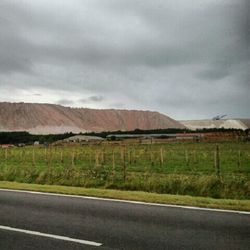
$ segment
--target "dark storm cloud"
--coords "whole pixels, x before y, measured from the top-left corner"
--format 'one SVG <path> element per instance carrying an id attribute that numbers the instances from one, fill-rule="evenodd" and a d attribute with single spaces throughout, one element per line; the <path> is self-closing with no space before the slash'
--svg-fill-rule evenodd
<path id="1" fill-rule="evenodd" d="M 65 99 L 61 99 L 57 101 L 57 104 L 64 105 L 71 105 L 75 103 L 71 100 Z"/>
<path id="2" fill-rule="evenodd" d="M 102 96 L 93 96 L 89 97 L 90 100 L 96 102 L 100 102 L 104 100 L 104 97 Z"/>
<path id="3" fill-rule="evenodd" d="M 94 103 L 98 107 L 117 107 L 158 110 L 177 118 L 209 116 L 214 112 L 212 108 L 214 103 L 218 103 L 217 111 L 230 114 L 240 116 L 250 116 L 248 108 L 250 104 L 247 97 L 250 93 L 249 82 L 250 51 L 249 44 L 249 1 L 239 0 L 206 0 L 202 1 L 146 0 L 88 0 L 59 1 L 3 0 L 0 4 L 0 90 L 7 92 L 9 88 L 16 89 L 32 89 L 34 93 L 38 87 L 39 93 L 43 90 L 53 90 L 54 102 L 64 105 L 77 105 Z M 70 93 L 84 94 L 82 98 L 75 94 L 70 101 L 65 95 L 55 94 L 57 89 Z M 240 110 L 234 106 L 242 105 Z M 191 106 L 195 108 L 190 115 Z"/>
<path id="4" fill-rule="evenodd" d="M 79 101 L 82 103 L 97 102 L 102 102 L 105 98 L 103 96 L 99 95 L 95 96 L 91 96 L 87 98 L 83 99 L 85 98 L 80 99 Z"/>
<path id="5" fill-rule="evenodd" d="M 229 73 L 227 68 L 226 67 L 222 67 L 218 66 L 217 68 L 215 67 L 210 68 L 212 69 L 207 69 L 203 71 L 201 71 L 197 73 L 197 77 L 201 79 L 206 80 L 214 81 L 225 78 Z"/>
<path id="6" fill-rule="evenodd" d="M 250 9 L 249 2 L 242 0 L 226 1 L 204 1 L 195 3 L 190 1 L 179 1 L 181 2 L 158 0 L 160 1 L 145 1 L 135 1 L 131 0 L 122 2 L 113 0 L 109 6 L 113 7 L 115 12 L 126 14 L 132 17 L 135 16 L 148 25 L 152 30 L 152 38 L 145 40 L 140 45 L 141 50 L 152 52 L 156 58 L 156 65 L 174 64 L 177 62 L 183 63 L 202 62 L 219 65 L 223 68 L 232 64 L 247 60 L 249 60 L 249 55 L 246 54 L 246 46 L 242 46 L 247 32 L 242 32 L 242 20 L 247 18 L 245 26 L 249 28 L 249 16 L 247 13 Z M 145 62 L 149 53 L 145 53 L 146 57 L 141 61 Z M 155 59 L 149 56 L 148 58 Z"/>

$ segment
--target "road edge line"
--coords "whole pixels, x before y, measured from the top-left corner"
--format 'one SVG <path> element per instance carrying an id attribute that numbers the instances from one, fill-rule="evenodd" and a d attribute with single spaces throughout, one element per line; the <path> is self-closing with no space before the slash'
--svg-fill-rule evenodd
<path id="1" fill-rule="evenodd" d="M 194 210 L 208 211 L 219 212 L 233 213 L 250 215 L 250 212 L 246 211 L 232 210 L 223 209 L 209 208 L 198 207 L 181 205 L 168 204 L 158 203 L 153 203 L 140 201 L 126 200 L 119 199 L 105 198 L 89 196 L 79 195 L 63 194 L 50 192 L 32 191 L 26 190 L 10 189 L 0 188 L 0 191 L 13 192 L 26 193 L 31 194 L 35 194 L 53 196 L 64 197 L 77 198 L 93 200 L 108 201 L 113 202 L 117 202 L 135 204 L 142 205 L 157 206 L 175 208 L 180 208 Z"/>
<path id="2" fill-rule="evenodd" d="M 12 231 L 20 233 L 24 233 L 26 234 L 33 235 L 37 236 L 50 238 L 60 240 L 72 242 L 81 244 L 85 245 L 96 246 L 100 246 L 103 244 L 101 243 L 100 243 L 92 241 L 78 239 L 65 236 L 56 235 L 47 233 L 44 233 L 37 231 L 23 229 L 0 225 L 0 230 Z"/>

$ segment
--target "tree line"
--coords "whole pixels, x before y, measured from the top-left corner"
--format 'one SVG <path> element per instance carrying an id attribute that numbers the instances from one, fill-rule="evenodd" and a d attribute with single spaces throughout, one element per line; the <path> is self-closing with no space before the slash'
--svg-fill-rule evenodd
<path id="1" fill-rule="evenodd" d="M 27 144 L 32 144 L 36 141 L 39 141 L 40 144 L 49 143 L 56 142 L 54 141 L 62 140 L 75 135 L 77 135 L 71 132 L 69 133 L 59 134 L 37 135 L 31 134 L 22 130 L 21 132 L 0 132 L 0 144 L 18 144 L 22 143 Z M 187 133 L 195 133 L 224 132 L 236 132 L 240 135 L 250 135 L 250 130 L 243 131 L 239 129 L 226 129 L 222 128 L 216 129 L 217 128 L 207 129 L 201 129 L 193 131 L 186 129 L 175 129 L 169 128 L 171 129 L 164 129 L 146 130 L 136 129 L 132 131 L 119 131 L 121 130 L 115 131 L 94 132 L 84 133 L 80 133 L 80 135 L 99 136 L 105 138 L 111 134 L 120 134 L 118 135 L 127 134 L 166 134 Z"/>

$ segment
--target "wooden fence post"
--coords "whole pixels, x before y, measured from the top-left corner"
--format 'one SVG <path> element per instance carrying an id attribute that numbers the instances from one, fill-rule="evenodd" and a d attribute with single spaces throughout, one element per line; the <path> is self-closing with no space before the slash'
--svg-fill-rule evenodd
<path id="1" fill-rule="evenodd" d="M 115 153 L 113 148 L 112 153 L 112 180 L 114 183 L 115 175 Z"/>
<path id="2" fill-rule="evenodd" d="M 99 155 L 97 151 L 95 153 L 95 164 L 97 168 L 99 165 Z"/>
<path id="3" fill-rule="evenodd" d="M 240 170 L 241 166 L 241 152 L 239 149 L 238 154 L 238 159 L 237 164 L 238 166 L 238 170 Z"/>
<path id="4" fill-rule="evenodd" d="M 164 162 L 163 153 L 163 148 L 161 146 L 160 153 L 160 162 L 162 166 Z"/>
<path id="5" fill-rule="evenodd" d="M 74 166 L 75 162 L 75 152 L 73 152 L 72 155 L 71 159 L 71 163 L 72 167 Z"/>
<path id="6" fill-rule="evenodd" d="M 64 162 L 63 157 L 63 151 L 61 151 L 60 154 L 60 162 L 63 163 Z"/>
<path id="7" fill-rule="evenodd" d="M 188 152 L 189 151 L 185 150 L 185 159 L 187 167 L 189 164 L 189 157 Z"/>
<path id="8" fill-rule="evenodd" d="M 196 150 L 194 150 L 193 153 L 194 163 L 197 163 L 197 157 Z"/>
<path id="9" fill-rule="evenodd" d="M 8 149 L 6 147 L 5 152 L 5 160 L 9 159 L 8 158 Z"/>
<path id="10" fill-rule="evenodd" d="M 129 148 L 128 153 L 128 162 L 130 166 L 131 164 L 131 150 Z"/>
<path id="11" fill-rule="evenodd" d="M 152 150 L 150 152 L 150 158 L 151 166 L 154 166 L 154 160 Z"/>
<path id="12" fill-rule="evenodd" d="M 34 147 L 33 145 L 32 156 L 32 165 L 35 166 L 35 152 Z"/>
<path id="13" fill-rule="evenodd" d="M 126 151 L 124 146 L 123 150 L 123 154 L 122 152 L 123 158 L 123 179 L 125 183 L 126 180 Z"/>
<path id="14" fill-rule="evenodd" d="M 219 147 L 217 144 L 216 147 L 214 154 L 214 162 L 216 174 L 219 178 L 221 173 L 220 168 L 220 154 Z"/>

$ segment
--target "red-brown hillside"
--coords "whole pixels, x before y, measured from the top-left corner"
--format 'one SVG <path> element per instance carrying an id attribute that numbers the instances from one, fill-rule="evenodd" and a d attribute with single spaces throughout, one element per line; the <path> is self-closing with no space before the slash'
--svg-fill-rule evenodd
<path id="1" fill-rule="evenodd" d="M 12 103 L 2 102 L 4 103 L 0 103 L 0 131 L 28 131 L 32 133 L 39 133 L 43 134 L 52 133 L 76 132 L 95 131 L 95 132 L 106 131 L 126 130 L 143 129 L 176 128 L 183 128 L 184 126 L 178 122 L 164 115 L 157 112 L 148 111 L 128 110 L 103 109 L 101 110 L 96 109 L 63 107 L 63 106 L 51 104 Z"/>

